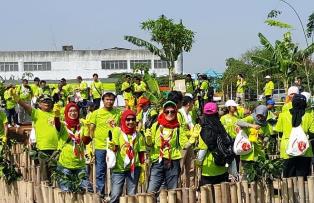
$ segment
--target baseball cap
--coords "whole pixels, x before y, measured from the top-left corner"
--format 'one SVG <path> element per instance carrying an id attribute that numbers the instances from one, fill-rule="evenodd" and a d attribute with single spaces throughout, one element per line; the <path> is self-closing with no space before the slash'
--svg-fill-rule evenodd
<path id="1" fill-rule="evenodd" d="M 176 103 L 172 101 L 167 101 L 163 104 L 163 108 L 165 108 L 169 106 L 172 106 L 177 107 Z"/>
<path id="2" fill-rule="evenodd" d="M 229 100 L 225 103 L 225 107 L 230 107 L 231 106 L 236 107 L 239 105 L 233 100 Z"/>
<path id="3" fill-rule="evenodd" d="M 218 112 L 218 107 L 216 103 L 212 102 L 209 102 L 205 104 L 203 111 L 204 114 L 210 115 L 214 114 Z"/>
<path id="4" fill-rule="evenodd" d="M 51 97 L 52 96 L 46 95 L 48 94 L 44 94 L 40 96 L 39 95 L 38 101 L 41 102 L 52 102 L 53 101 Z"/>
<path id="5" fill-rule="evenodd" d="M 272 99 L 270 99 L 266 101 L 266 105 L 275 105 L 275 101 Z"/>
<path id="6" fill-rule="evenodd" d="M 290 86 L 292 87 L 289 87 L 288 91 L 288 95 L 295 94 L 299 94 L 299 90 L 298 87 L 294 86 Z"/>
<path id="7" fill-rule="evenodd" d="M 269 79 L 272 77 L 268 75 L 264 78 Z"/>

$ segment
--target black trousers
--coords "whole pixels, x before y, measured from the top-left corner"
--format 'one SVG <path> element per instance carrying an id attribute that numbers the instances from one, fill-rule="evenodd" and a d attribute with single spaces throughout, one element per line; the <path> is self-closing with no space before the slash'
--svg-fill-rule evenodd
<path id="1" fill-rule="evenodd" d="M 228 180 L 229 175 L 228 173 L 224 173 L 224 174 L 216 176 L 203 176 L 202 174 L 200 181 L 200 187 L 204 185 L 211 184 L 218 184 L 223 182 L 227 182 Z"/>
<path id="2" fill-rule="evenodd" d="M 100 106 L 101 98 L 95 98 L 97 99 L 93 99 L 93 103 L 94 103 L 95 110 L 99 108 Z"/>
<path id="3" fill-rule="evenodd" d="M 303 176 L 305 181 L 306 179 L 307 181 L 307 176 L 309 176 L 311 171 L 311 157 L 292 157 L 294 158 L 286 159 L 284 161 L 283 177 L 286 178 L 292 177 Z"/>

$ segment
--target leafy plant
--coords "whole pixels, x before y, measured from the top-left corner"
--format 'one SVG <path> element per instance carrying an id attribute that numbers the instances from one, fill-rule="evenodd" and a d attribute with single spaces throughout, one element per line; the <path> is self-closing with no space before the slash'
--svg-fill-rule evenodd
<path id="1" fill-rule="evenodd" d="M 84 188 L 81 187 L 81 183 L 83 179 L 87 176 L 86 172 L 84 170 L 79 173 L 76 175 L 64 173 L 60 170 L 56 169 L 52 174 L 52 180 L 57 182 L 58 184 L 67 186 L 71 192 L 77 193 L 81 193 L 84 192 Z"/>
<path id="2" fill-rule="evenodd" d="M 12 156 L 11 151 L 12 145 L 16 142 L 13 140 L 9 140 L 6 144 L 2 143 L 0 145 L 0 177 L 3 177 L 6 183 L 10 185 L 12 183 L 20 179 L 22 176 L 21 172 L 17 170 L 17 168 L 16 164 L 11 161 L 12 160 L 11 158 Z"/>
<path id="3" fill-rule="evenodd" d="M 267 184 L 272 182 L 273 180 L 277 178 L 281 178 L 281 175 L 283 167 L 283 160 L 279 159 L 270 160 L 263 156 L 259 156 L 252 162 L 248 162 L 244 164 L 244 170 L 246 171 L 247 179 L 250 182 L 256 181 L 260 181 L 264 180 Z"/>

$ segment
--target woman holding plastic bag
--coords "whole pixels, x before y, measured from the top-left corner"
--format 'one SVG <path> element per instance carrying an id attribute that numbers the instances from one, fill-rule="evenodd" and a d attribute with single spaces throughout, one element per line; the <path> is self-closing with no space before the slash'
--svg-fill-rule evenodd
<path id="1" fill-rule="evenodd" d="M 249 153 L 240 154 L 240 158 L 242 163 L 243 163 L 244 169 L 246 163 L 254 161 L 260 156 L 265 156 L 265 153 L 263 147 L 264 140 L 266 140 L 268 136 L 269 136 L 271 131 L 271 127 L 267 122 L 266 117 L 267 119 L 267 107 L 264 105 L 258 105 L 254 110 L 252 114 L 237 122 L 236 124 L 241 128 L 242 132 L 240 130 L 241 133 L 245 133 L 247 136 L 250 142 L 252 150 L 249 150 Z M 235 144 L 237 144 L 237 136 L 236 139 Z M 237 135 L 238 136 L 241 134 Z"/>
<path id="2" fill-rule="evenodd" d="M 137 186 L 139 181 L 141 169 L 141 164 L 144 164 L 145 160 L 144 153 L 146 149 L 145 143 L 143 135 L 136 131 L 136 116 L 134 112 L 130 110 L 125 110 L 122 115 L 120 125 L 122 125 L 118 128 L 115 128 L 112 133 L 112 140 L 108 144 L 108 148 L 115 152 L 116 156 L 116 161 L 115 165 L 112 169 L 111 182 L 111 186 L 110 203 L 115 203 L 119 202 L 119 197 L 122 195 L 124 183 L 126 182 L 127 190 L 127 195 L 135 195 L 137 191 Z"/>
<path id="3" fill-rule="evenodd" d="M 313 157 L 312 147 L 311 146 L 306 135 L 310 135 L 314 133 L 314 119 L 312 113 L 306 110 L 307 105 L 305 96 L 298 94 L 293 97 L 292 103 L 292 107 L 289 111 L 285 111 L 280 114 L 275 129 L 277 132 L 282 133 L 282 136 L 280 146 L 280 158 L 284 159 L 283 177 L 287 178 L 290 177 L 303 176 L 305 180 L 310 173 L 311 157 Z M 297 144 L 296 147 L 293 143 Z"/>

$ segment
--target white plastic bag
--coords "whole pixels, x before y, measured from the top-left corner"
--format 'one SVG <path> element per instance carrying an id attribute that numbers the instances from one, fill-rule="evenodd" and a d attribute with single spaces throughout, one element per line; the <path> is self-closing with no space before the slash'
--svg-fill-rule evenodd
<path id="1" fill-rule="evenodd" d="M 236 155 L 245 155 L 251 152 L 252 150 L 252 145 L 248 138 L 248 137 L 244 131 L 242 130 L 240 130 L 237 135 L 234 142 L 233 150 Z"/>
<path id="2" fill-rule="evenodd" d="M 301 125 L 297 127 L 293 127 L 289 137 L 288 146 L 286 150 L 286 152 L 288 155 L 295 156 L 300 156 L 304 155 L 306 151 L 309 147 L 309 143 L 310 144 L 307 136 L 301 126 Z"/>
<path id="3" fill-rule="evenodd" d="M 29 142 L 32 144 L 36 143 L 36 136 L 35 129 L 36 128 L 32 127 L 29 138 Z"/>
<path id="4" fill-rule="evenodd" d="M 113 152 L 110 148 L 109 150 L 108 145 L 107 143 L 106 162 L 108 168 L 111 169 L 114 167 L 115 167 L 116 161 L 116 157 L 115 152 Z M 108 137 L 107 142 L 108 143 L 110 141 Z"/>

